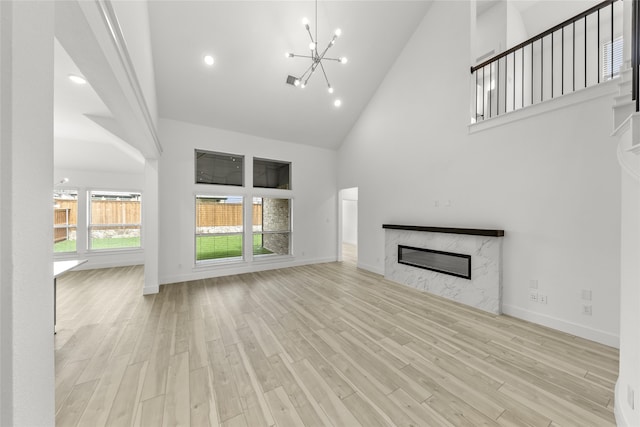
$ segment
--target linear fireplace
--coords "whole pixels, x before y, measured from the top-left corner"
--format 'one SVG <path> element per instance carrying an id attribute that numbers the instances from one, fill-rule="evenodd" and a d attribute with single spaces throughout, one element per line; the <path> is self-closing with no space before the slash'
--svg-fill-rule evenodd
<path id="1" fill-rule="evenodd" d="M 471 280 L 471 255 L 468 255 L 402 245 L 398 245 L 398 263 L 412 266 Z"/>
<path id="2" fill-rule="evenodd" d="M 384 275 L 386 279 L 495 314 L 501 314 L 502 286 L 502 239 L 505 230 L 476 229 L 411 225 L 383 224 L 385 231 L 385 264 Z M 473 260 L 473 274 L 471 274 L 471 256 Z"/>

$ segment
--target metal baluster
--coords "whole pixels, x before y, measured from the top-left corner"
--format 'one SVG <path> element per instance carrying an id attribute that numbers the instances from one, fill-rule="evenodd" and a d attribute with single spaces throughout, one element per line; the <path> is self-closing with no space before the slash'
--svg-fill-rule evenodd
<path id="1" fill-rule="evenodd" d="M 614 61 L 614 3 L 613 1 L 610 5 L 611 11 L 610 17 L 611 21 L 610 29 L 611 37 L 611 66 L 610 79 L 613 79 L 614 75 L 614 69 L 613 71 Z"/>
<path id="2" fill-rule="evenodd" d="M 575 91 L 575 21 L 572 25 L 573 29 L 573 38 L 572 42 L 573 44 L 572 48 L 573 58 L 573 64 L 572 68 L 573 72 L 573 87 L 572 91 Z"/>
<path id="3" fill-rule="evenodd" d="M 554 94 L 554 33 L 552 33 L 551 36 L 551 97 L 553 100 Z"/>
<path id="4" fill-rule="evenodd" d="M 544 38 L 540 38 L 541 46 L 541 89 L 540 87 L 541 93 L 541 103 L 544 99 L 544 87 L 543 83 L 544 69 L 544 50 L 543 52 L 544 46 Z"/>
<path id="5" fill-rule="evenodd" d="M 564 93 L 564 26 L 562 29 L 561 36 L 562 34 L 561 41 L 561 90 L 561 95 L 565 94 Z"/>
<path id="6" fill-rule="evenodd" d="M 485 105 L 484 104 L 484 67 L 482 67 L 482 120 L 486 119 L 487 117 L 487 109 Z"/>
<path id="7" fill-rule="evenodd" d="M 514 50 L 513 55 L 513 96 L 512 111 L 515 111 L 516 107 L 515 101 L 516 97 L 515 98 L 516 84 L 515 78 L 516 68 L 516 54 Z"/>
<path id="8" fill-rule="evenodd" d="M 476 121 L 477 123 L 479 114 L 478 113 L 478 101 L 477 103 L 478 95 L 478 75 L 477 71 L 474 72 L 475 80 L 475 102 L 474 106 L 475 118 L 475 123 Z"/>
<path id="9" fill-rule="evenodd" d="M 489 97 L 488 101 L 489 111 L 489 117 L 492 117 L 492 67 L 493 63 L 492 62 L 489 66 L 490 77 L 489 82 Z"/>
<path id="10" fill-rule="evenodd" d="M 521 63 L 522 61 L 521 70 L 521 76 L 522 74 L 521 81 L 521 89 L 522 93 L 521 100 L 521 108 L 525 107 L 524 106 L 524 46 L 521 50 Z"/>
<path id="11" fill-rule="evenodd" d="M 534 103 L 534 54 L 533 50 L 534 46 L 534 42 L 530 45 L 531 47 L 531 105 L 535 104 Z"/>
<path id="12" fill-rule="evenodd" d="M 499 58 L 496 64 L 497 70 L 496 90 L 497 99 L 496 100 L 496 115 L 499 115 L 500 111 L 499 101 L 500 99 L 500 94 L 499 90 L 500 84 L 500 60 Z"/>
<path id="13" fill-rule="evenodd" d="M 601 72 L 600 67 L 600 56 L 599 52 L 600 44 L 600 10 L 598 10 L 597 15 L 597 41 L 596 52 L 598 52 L 597 57 L 597 82 L 600 83 L 600 76 Z"/>
<path id="14" fill-rule="evenodd" d="M 585 15 L 584 22 L 584 86 L 586 89 L 587 85 L 587 18 Z"/>

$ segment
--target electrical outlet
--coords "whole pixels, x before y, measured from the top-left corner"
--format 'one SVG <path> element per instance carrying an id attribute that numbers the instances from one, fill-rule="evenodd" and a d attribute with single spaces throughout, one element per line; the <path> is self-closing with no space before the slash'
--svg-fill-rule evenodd
<path id="1" fill-rule="evenodd" d="M 635 408 L 635 394 L 634 389 L 630 386 L 628 386 L 627 398 L 628 404 L 633 411 Z"/>
<path id="2" fill-rule="evenodd" d="M 592 299 L 592 291 L 588 289 L 583 289 L 582 292 L 582 299 L 586 301 L 591 301 Z"/>
<path id="3" fill-rule="evenodd" d="M 529 284 L 529 288 L 532 289 L 538 289 L 538 280 L 532 279 L 531 279 Z"/>
<path id="4" fill-rule="evenodd" d="M 592 305 L 588 304 L 584 304 L 582 307 L 582 314 L 585 315 L 592 315 Z"/>
<path id="5" fill-rule="evenodd" d="M 529 296 L 529 300 L 532 302 L 538 302 L 538 294 L 535 292 L 531 292 Z"/>
<path id="6" fill-rule="evenodd" d="M 547 295 L 539 295 L 538 298 L 539 302 L 542 304 L 547 304 Z"/>

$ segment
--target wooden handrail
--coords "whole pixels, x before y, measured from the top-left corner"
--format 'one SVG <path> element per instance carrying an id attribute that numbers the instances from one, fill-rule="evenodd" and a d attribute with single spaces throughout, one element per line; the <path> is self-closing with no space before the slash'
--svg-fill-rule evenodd
<path id="1" fill-rule="evenodd" d="M 590 8 L 535 36 L 501 53 L 496 55 L 489 59 L 475 66 L 471 66 L 471 73 L 472 73 L 512 53 L 549 35 L 565 27 L 578 21 L 595 12 L 612 4 L 619 0 L 606 0 Z"/>

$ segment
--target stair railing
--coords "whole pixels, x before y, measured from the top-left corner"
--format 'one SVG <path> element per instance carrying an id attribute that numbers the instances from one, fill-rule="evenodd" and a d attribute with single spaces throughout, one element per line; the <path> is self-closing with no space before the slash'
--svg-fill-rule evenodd
<path id="1" fill-rule="evenodd" d="M 616 6 L 617 0 L 606 0 L 583 12 L 471 68 L 472 79 L 475 83 L 475 102 L 472 108 L 472 122 L 477 122 L 566 94 L 619 76 L 622 63 L 622 1 Z M 640 14 L 634 13 L 634 24 L 640 23 Z M 639 0 L 633 0 L 634 6 Z M 638 73 L 637 65 L 634 70 Z"/>
<path id="2" fill-rule="evenodd" d="M 631 38 L 631 55 L 632 77 L 632 98 L 635 102 L 635 111 L 640 112 L 640 89 L 639 84 L 640 72 L 639 68 L 640 56 L 640 7 L 639 0 L 632 0 L 632 15 Z"/>

